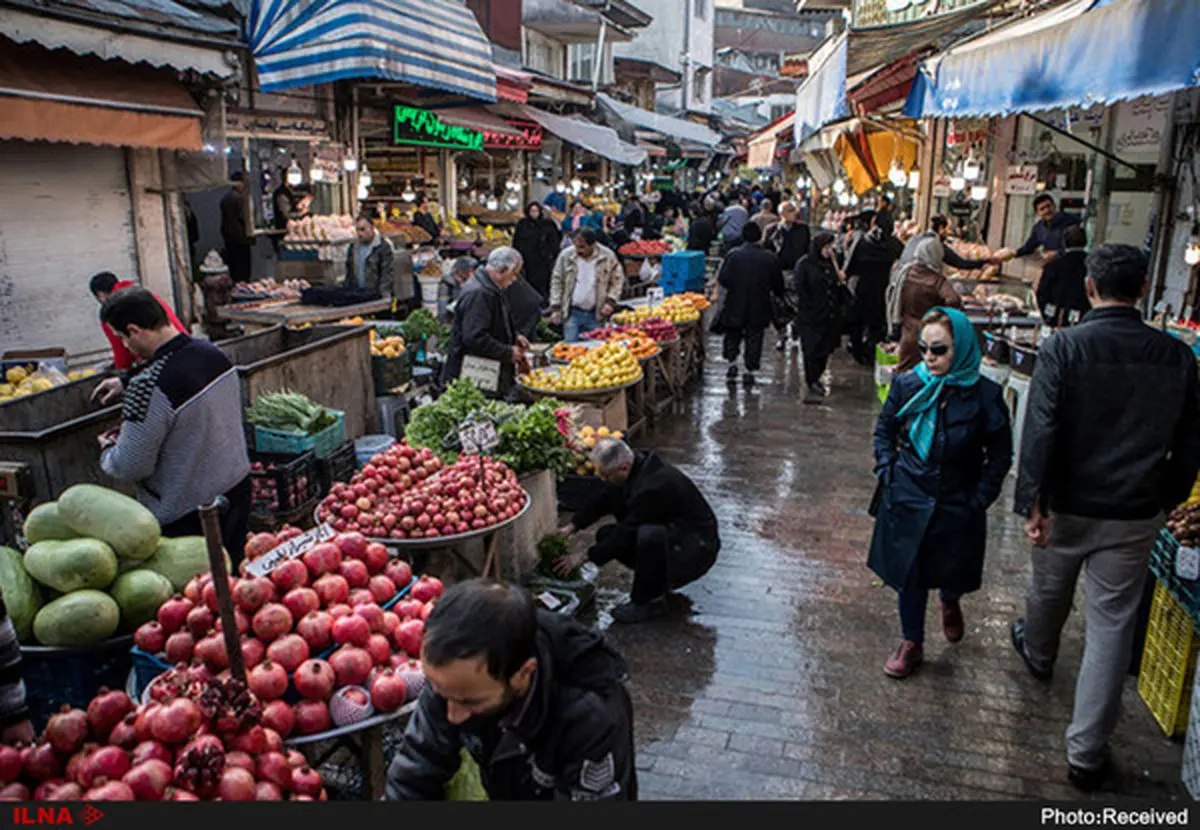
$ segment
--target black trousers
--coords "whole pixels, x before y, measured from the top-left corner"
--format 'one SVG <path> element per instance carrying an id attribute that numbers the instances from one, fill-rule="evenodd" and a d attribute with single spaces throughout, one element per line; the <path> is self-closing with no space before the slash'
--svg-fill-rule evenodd
<path id="1" fill-rule="evenodd" d="M 635 572 L 630 601 L 636 604 L 644 604 L 663 596 L 670 590 L 667 560 L 670 547 L 670 538 L 666 526 L 648 525 L 637 528 L 637 540 L 633 546 L 624 547 L 617 555 L 617 560 Z"/>
<path id="2" fill-rule="evenodd" d="M 724 332 L 723 347 L 723 354 L 725 359 L 732 362 L 738 359 L 742 343 L 746 344 L 744 363 L 746 371 L 751 372 L 758 371 L 761 365 L 765 330 L 731 329 Z"/>
<path id="3" fill-rule="evenodd" d="M 243 557 L 252 503 L 251 477 L 247 477 L 224 495 L 230 506 L 220 515 L 222 543 L 232 562 L 235 576 Z M 162 537 L 188 536 L 203 536 L 203 531 L 198 510 L 190 513 L 162 527 Z"/>
<path id="4" fill-rule="evenodd" d="M 818 383 L 826 370 L 832 348 L 836 346 L 836 338 L 830 336 L 830 332 L 823 329 L 800 325 L 798 326 L 801 342 L 805 378 L 805 382 L 810 385 Z"/>
<path id="5" fill-rule="evenodd" d="M 614 546 L 617 551 L 615 558 L 635 572 L 630 600 L 636 604 L 645 604 L 700 578 L 712 567 L 720 547 L 719 541 L 674 525 L 641 525 L 634 531 L 622 531 L 621 525 L 608 525 L 597 532 L 597 543 Z"/>

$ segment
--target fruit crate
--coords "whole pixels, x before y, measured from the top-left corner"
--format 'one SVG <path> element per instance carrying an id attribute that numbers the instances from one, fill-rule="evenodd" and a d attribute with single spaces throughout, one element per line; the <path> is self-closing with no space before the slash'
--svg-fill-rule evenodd
<path id="1" fill-rule="evenodd" d="M 376 355 L 372 356 L 372 372 L 374 380 L 376 395 L 384 395 L 391 394 L 392 390 L 409 383 L 412 379 L 415 360 L 415 351 L 407 348 L 403 355 L 393 358 Z"/>
<path id="2" fill-rule="evenodd" d="M 1159 582 L 1155 589 L 1138 683 L 1139 693 L 1168 738 L 1179 736 L 1186 731 L 1198 650 L 1200 642 L 1191 618 L 1170 593 L 1163 583 Z"/>
<path id="3" fill-rule="evenodd" d="M 358 466 L 358 462 L 355 442 L 351 440 L 344 443 L 325 458 L 318 458 L 316 462 L 318 483 L 322 496 L 327 494 L 335 482 L 349 482 Z"/>
<path id="4" fill-rule="evenodd" d="M 1150 570 L 1159 581 L 1183 608 L 1200 632 L 1200 583 L 1194 580 L 1184 580 L 1176 572 L 1175 563 L 1181 543 L 1164 527 L 1159 533 L 1153 546 L 1150 561 Z"/>
<path id="5" fill-rule="evenodd" d="M 255 453 L 251 454 L 252 513 L 263 515 L 274 515 L 292 513 L 316 498 L 318 485 L 314 452 L 309 451 L 296 455 L 265 453 Z"/>
<path id="6" fill-rule="evenodd" d="M 103 686 L 109 689 L 122 689 L 131 670 L 130 648 L 132 644 L 132 635 L 125 635 L 107 640 L 95 646 L 75 648 L 21 645 L 22 662 L 21 673 L 26 689 L 26 701 L 35 730 L 40 732 L 49 718 L 65 704 L 78 708 L 85 708 Z"/>
<path id="7" fill-rule="evenodd" d="M 258 452 L 266 453 L 297 455 L 311 450 L 319 458 L 327 457 L 345 442 L 344 412 L 334 410 L 329 410 L 336 418 L 336 423 L 313 435 L 276 430 L 254 425 L 254 446 Z"/>

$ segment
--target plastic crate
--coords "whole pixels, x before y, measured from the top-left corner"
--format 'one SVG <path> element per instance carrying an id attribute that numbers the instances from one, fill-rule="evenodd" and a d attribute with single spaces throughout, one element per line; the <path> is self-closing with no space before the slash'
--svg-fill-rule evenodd
<path id="1" fill-rule="evenodd" d="M 1172 737 L 1183 734 L 1187 727 L 1198 650 L 1200 643 L 1191 618 L 1160 581 L 1155 589 L 1138 683 L 1139 693 L 1166 735 Z"/>
<path id="2" fill-rule="evenodd" d="M 65 704 L 78 708 L 85 708 L 102 686 L 116 691 L 124 688 L 132 667 L 130 651 L 133 636 L 122 636 L 90 648 L 64 648 L 33 646 L 21 646 L 22 661 L 21 672 L 26 688 L 26 701 L 35 730 L 40 732 L 47 720 Z"/>
<path id="3" fill-rule="evenodd" d="M 1150 561 L 1150 570 L 1159 581 L 1184 609 L 1196 626 L 1200 629 L 1200 583 L 1193 580 L 1185 580 L 1179 577 L 1176 571 L 1175 564 L 1180 545 L 1177 539 L 1165 528 L 1161 528 L 1153 546 Z"/>
<path id="4" fill-rule="evenodd" d="M 135 646 L 131 650 L 133 685 L 133 692 L 132 696 L 135 702 L 140 701 L 146 689 L 154 679 L 172 668 L 171 664 Z"/>
<path id="5" fill-rule="evenodd" d="M 338 448 L 326 458 L 318 458 L 316 462 L 318 483 L 322 494 L 326 494 L 335 482 L 349 482 L 357 468 L 357 456 L 354 441 L 347 441 Z"/>
<path id="6" fill-rule="evenodd" d="M 690 283 L 694 283 L 698 280 L 703 283 L 705 276 L 705 258 L 702 251 L 682 251 L 664 255 L 661 259 L 662 267 L 662 279 Z"/>
<path id="7" fill-rule="evenodd" d="M 372 370 L 376 395 L 387 395 L 394 389 L 412 381 L 415 358 L 415 351 L 407 348 L 403 355 L 395 358 L 390 358 L 376 355 L 372 357 Z"/>
<path id="8" fill-rule="evenodd" d="M 358 468 L 364 466 L 378 453 L 386 450 L 397 443 L 395 437 L 384 435 L 369 435 L 355 440 L 354 445 Z"/>
<path id="9" fill-rule="evenodd" d="M 252 512 L 258 514 L 272 514 L 291 513 L 310 502 L 317 496 L 318 484 L 316 473 L 315 455 L 311 452 L 305 452 L 295 456 L 269 453 L 253 453 L 251 461 L 262 463 L 267 469 L 260 471 L 252 470 Z"/>
<path id="10" fill-rule="evenodd" d="M 255 447 L 258 452 L 267 453 L 297 455 L 311 450 L 318 457 L 325 458 L 345 442 L 344 413 L 336 410 L 329 410 L 336 418 L 336 423 L 316 434 L 312 435 L 274 430 L 254 425 Z"/>

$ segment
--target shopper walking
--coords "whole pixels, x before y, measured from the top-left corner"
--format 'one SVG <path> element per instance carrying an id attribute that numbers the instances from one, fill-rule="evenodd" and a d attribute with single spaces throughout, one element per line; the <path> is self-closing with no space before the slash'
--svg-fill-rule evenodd
<path id="1" fill-rule="evenodd" d="M 761 203 L 758 211 L 751 217 L 750 221 L 758 225 L 764 236 L 769 229 L 780 221 L 780 216 L 774 212 L 774 204 L 768 199 L 764 199 Z"/>
<path id="2" fill-rule="evenodd" d="M 765 330 L 773 321 L 773 298 L 782 298 L 784 289 L 777 257 L 761 245 L 762 233 L 757 224 L 749 223 L 743 228 L 743 243 L 728 254 L 722 262 L 718 275 L 718 283 L 722 291 L 719 311 L 712 325 L 712 332 L 723 334 L 723 355 L 730 364 L 727 371 L 727 379 L 734 382 L 738 374 L 738 360 L 743 344 L 745 348 L 743 381 L 750 386 L 755 383 L 754 373 L 760 369 Z"/>
<path id="3" fill-rule="evenodd" d="M 551 326 L 563 325 L 564 339 L 568 342 L 577 342 L 582 335 L 599 327 L 613 314 L 620 301 L 624 283 L 624 278 L 620 263 L 612 250 L 599 243 L 597 231 L 586 227 L 576 232 L 571 246 L 560 253 L 552 271 L 549 302 Z"/>
<path id="4" fill-rule="evenodd" d="M 886 297 L 891 270 L 902 251 L 902 246 L 894 236 L 884 232 L 879 223 L 880 214 L 869 212 L 863 214 L 847 248 L 846 271 L 855 284 L 850 341 L 851 352 L 856 362 L 867 367 L 873 365 L 876 345 L 885 340 L 887 332 L 887 306 Z"/>
<path id="5" fill-rule="evenodd" d="M 738 194 L 718 217 L 716 225 L 722 245 L 722 253 L 726 254 L 740 243 L 743 229 L 750 219 L 747 198 Z"/>
<path id="6" fill-rule="evenodd" d="M 1135 633 L 1136 618 L 1152 545 L 1167 512 L 1187 498 L 1200 466 L 1200 385 L 1194 356 L 1184 342 L 1144 324 L 1136 305 L 1147 290 L 1145 256 L 1128 245 L 1103 245 L 1088 256 L 1086 288 L 1092 309 L 1078 326 L 1059 332 L 1042 343 L 1031 383 L 1016 489 L 1015 512 L 1027 518 L 1026 532 L 1033 545 L 1032 571 L 1025 616 L 1011 624 L 1012 642 L 1033 676 L 1048 681 L 1058 654 L 1060 632 L 1070 613 L 1079 572 L 1086 567 L 1084 600 L 1085 644 L 1075 688 L 1074 714 L 1066 734 L 1069 781 L 1085 792 L 1099 788 L 1112 770 L 1108 742 L 1119 719 L 1121 694 Z"/>
<path id="7" fill-rule="evenodd" d="M 889 329 L 900 328 L 897 372 L 909 371 L 919 363 L 921 356 L 917 346 L 923 316 L 932 308 L 938 306 L 962 308 L 962 299 L 943 274 L 943 248 L 940 239 L 926 238 L 917 245 L 911 261 L 901 267 L 889 290 L 888 307 Z"/>
<path id="8" fill-rule="evenodd" d="M 689 227 L 687 239 L 687 251 L 699 251 L 708 256 L 716 235 L 716 226 L 712 213 L 708 211 L 698 202 L 693 202 L 690 208 L 692 218 Z"/>
<path id="9" fill-rule="evenodd" d="M 793 292 L 796 298 L 796 326 L 801 342 L 805 379 L 808 391 L 806 402 L 818 402 L 828 393 L 822 381 L 830 357 L 837 348 L 841 338 L 841 322 L 844 303 L 846 276 L 837 265 L 834 234 L 822 231 L 813 238 L 808 252 L 796 264 L 793 275 Z"/>
<path id="10" fill-rule="evenodd" d="M 780 221 L 771 227 L 765 236 L 764 245 L 778 256 L 781 271 L 789 277 L 785 282 L 786 302 L 776 316 L 776 327 L 778 334 L 776 350 L 781 352 L 787 347 L 790 328 L 792 348 L 799 347 L 799 333 L 795 321 L 795 296 L 791 279 L 797 260 L 808 252 L 811 242 L 811 233 L 808 225 L 798 221 L 798 211 L 794 202 L 784 201 L 779 208 Z"/>
<path id="11" fill-rule="evenodd" d="M 1045 265 L 1037 287 L 1038 305 L 1045 323 L 1054 328 L 1072 326 L 1080 322 L 1090 308 L 1086 287 L 1087 267 L 1087 234 L 1082 226 L 1076 225 L 1066 229 L 1063 234 L 1064 253 Z"/>
<path id="12" fill-rule="evenodd" d="M 1012 441 L 1008 412 L 1000 385 L 980 376 L 981 352 L 973 327 L 962 311 L 936 307 L 922 321 L 919 348 L 924 360 L 914 371 L 897 375 L 877 421 L 874 436 L 878 496 L 874 511 L 876 520 L 868 564 L 883 582 L 897 591 L 903 641 L 884 665 L 886 675 L 899 679 L 909 676 L 922 662 L 926 607 L 929 590 L 939 589 L 944 637 L 957 644 L 966 632 L 959 597 L 981 588 L 986 541 L 987 509 L 998 497 L 1012 460 Z"/>
<path id="13" fill-rule="evenodd" d="M 524 260 L 524 275 L 529 284 L 544 298 L 549 297 L 550 287 L 550 275 L 560 250 L 561 236 L 553 221 L 544 215 L 542 206 L 535 202 L 530 202 L 525 209 L 525 215 L 518 223 L 514 231 L 513 245 L 521 254 Z"/>

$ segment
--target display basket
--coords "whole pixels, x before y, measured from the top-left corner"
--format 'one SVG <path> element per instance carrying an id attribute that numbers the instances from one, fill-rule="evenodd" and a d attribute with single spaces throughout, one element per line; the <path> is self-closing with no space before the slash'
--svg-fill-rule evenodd
<path id="1" fill-rule="evenodd" d="M 130 650 L 132 634 L 113 638 L 95 646 L 74 648 L 27 645 L 21 645 L 22 664 L 21 673 L 26 689 L 26 701 L 35 730 L 41 731 L 50 716 L 58 712 L 63 704 L 78 708 L 85 708 L 103 686 L 112 689 L 123 689 L 132 665 Z"/>
<path id="2" fill-rule="evenodd" d="M 130 650 L 132 665 L 130 695 L 133 700 L 143 702 L 149 687 L 155 679 L 173 667 L 172 665 L 152 654 L 135 646 Z"/>
<path id="3" fill-rule="evenodd" d="M 1009 339 L 1002 334 L 996 332 L 984 331 L 983 335 L 985 342 L 985 352 L 988 358 L 1001 365 L 1009 365 L 1011 352 Z"/>
<path id="4" fill-rule="evenodd" d="M 525 499 L 522 509 L 511 518 L 493 525 L 476 530 L 472 530 L 465 533 L 417 539 L 403 539 L 368 537 L 368 541 L 382 544 L 396 551 L 418 551 L 450 548 L 466 542 L 496 533 L 520 520 L 528 511 L 533 501 L 528 492 L 522 490 Z M 318 506 L 312 513 L 313 521 L 317 524 L 321 524 Z"/>
<path id="5" fill-rule="evenodd" d="M 261 471 L 251 471 L 252 487 L 256 498 L 252 504 L 252 513 L 259 515 L 275 515 L 294 512 L 317 497 L 319 487 L 316 474 L 316 458 L 313 452 L 307 451 L 297 455 L 254 452 L 250 460 L 262 462 L 268 469 Z M 275 494 L 274 505 L 264 499 L 265 495 L 273 490 Z"/>
<path id="6" fill-rule="evenodd" d="M 886 401 L 896 372 L 896 368 L 899 364 L 899 355 L 890 353 L 884 350 L 882 345 L 877 344 L 875 355 L 875 381 L 878 400 L 882 403 Z"/>
<path id="7" fill-rule="evenodd" d="M 405 352 L 398 357 L 392 358 L 376 355 L 372 355 L 372 370 L 376 395 L 387 395 L 394 389 L 412 381 L 415 358 L 415 353 L 413 349 L 406 348 Z"/>
<path id="8" fill-rule="evenodd" d="M 1138 682 L 1139 693 L 1168 738 L 1180 735 L 1186 731 L 1191 700 L 1198 648 L 1200 644 L 1192 619 L 1160 581 L 1155 588 Z"/>
<path id="9" fill-rule="evenodd" d="M 313 435 L 275 430 L 253 424 L 255 448 L 258 452 L 297 455 L 311 450 L 317 457 L 326 458 L 345 442 L 344 412 L 334 410 L 328 411 L 336 417 L 336 423 Z"/>
<path id="10" fill-rule="evenodd" d="M 1200 582 L 1183 579 L 1177 573 L 1175 565 L 1180 546 L 1179 542 L 1167 528 L 1161 528 L 1152 548 L 1150 563 L 1150 570 L 1159 581 L 1184 609 L 1196 626 L 1200 628 Z"/>
<path id="11" fill-rule="evenodd" d="M 541 390 L 527 386 L 518 378 L 517 385 L 523 390 L 537 397 L 551 397 L 562 400 L 582 400 L 604 398 L 614 395 L 621 391 L 634 387 L 644 380 L 644 371 L 636 379 L 618 386 L 599 389 L 577 390 Z M 555 371 L 555 367 L 551 367 L 549 371 Z"/>

